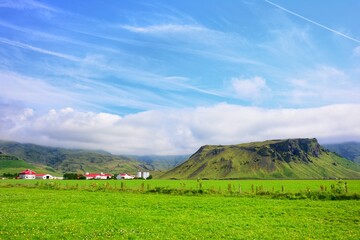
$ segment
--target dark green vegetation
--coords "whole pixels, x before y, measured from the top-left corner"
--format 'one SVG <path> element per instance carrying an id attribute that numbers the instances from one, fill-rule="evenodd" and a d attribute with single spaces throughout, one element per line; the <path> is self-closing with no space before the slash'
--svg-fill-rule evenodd
<path id="1" fill-rule="evenodd" d="M 70 172 L 77 172 L 81 173 L 90 172 L 103 172 L 116 174 L 126 172 L 135 172 L 138 170 L 150 170 L 152 171 L 167 170 L 175 166 L 180 162 L 185 160 L 186 157 L 182 156 L 164 156 L 160 157 L 156 156 L 123 156 L 113 155 L 104 151 L 78 150 L 74 150 L 59 148 L 47 147 L 31 144 L 23 144 L 14 142 L 0 141 L 0 152 L 8 155 L 15 156 L 14 160 L 23 159 L 20 161 L 14 161 L 8 162 L 12 167 L 8 169 L 6 165 L 0 168 L 4 172 L 14 173 L 24 170 L 24 168 L 30 168 L 38 172 L 45 172 L 40 169 L 53 169 L 48 173 L 57 172 L 61 173 Z M 24 160 L 26 164 L 24 166 Z"/>
<path id="2" fill-rule="evenodd" d="M 221 145 L 215 146 L 206 145 L 202 147 L 185 162 L 163 175 L 162 178 L 191 179 L 201 178 L 218 179 L 241 179 L 245 178 L 274 179 L 278 178 L 289 179 L 354 178 L 360 178 L 360 165 L 357 164 L 326 150 L 320 146 L 316 139 L 289 139 L 287 140 L 275 140 L 226 146 Z"/>
<path id="3" fill-rule="evenodd" d="M 360 207 L 357 200 L 339 201 L 283 200 L 258 197 L 236 197 L 216 195 L 189 196 L 99 191 L 59 190 L 15 187 L 11 188 L 0 187 L 0 235 L 2 239 L 106 239 L 110 238 L 123 239 L 360 239 L 359 221 Z"/>
<path id="4" fill-rule="evenodd" d="M 343 157 L 353 161 L 360 164 L 360 143 L 354 142 L 347 142 L 349 143 L 331 144 L 327 144 L 323 146 L 331 151 L 335 152 L 339 155 Z"/>

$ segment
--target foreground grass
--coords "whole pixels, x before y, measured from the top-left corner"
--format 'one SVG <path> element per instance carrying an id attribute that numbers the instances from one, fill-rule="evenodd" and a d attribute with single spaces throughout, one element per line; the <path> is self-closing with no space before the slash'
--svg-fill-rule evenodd
<path id="1" fill-rule="evenodd" d="M 352 200 L 344 201 L 279 200 L 275 199 L 242 197 L 238 198 L 223 196 L 187 196 L 156 194 L 141 194 L 121 192 L 94 192 L 74 190 L 64 191 L 14 187 L 16 188 L 0 188 L 0 239 L 101 239 L 107 238 L 128 239 L 360 239 L 359 223 L 360 209 L 359 201 Z"/>
<path id="2" fill-rule="evenodd" d="M 261 196 L 286 199 L 308 199 L 333 200 L 360 199 L 360 180 L 258 180 L 184 180 L 132 180 L 128 181 L 104 180 L 70 180 L 66 181 L 52 180 L 4 180 L 0 182 L 0 187 L 18 187 L 59 190 L 73 190 L 115 192 L 150 193 L 156 193 L 178 195 L 219 195 L 242 196 Z"/>
<path id="3" fill-rule="evenodd" d="M 120 188 L 123 184 L 125 188 L 134 190 L 141 189 L 142 185 L 151 188 L 162 187 L 160 188 L 181 189 L 198 189 L 201 182 L 202 189 L 210 189 L 223 191 L 227 191 L 230 184 L 233 189 L 238 190 L 241 188 L 242 192 L 251 192 L 253 187 L 254 188 L 262 186 L 265 191 L 284 191 L 293 193 L 306 190 L 315 191 L 321 190 L 321 185 L 325 189 L 330 190 L 332 185 L 336 186 L 340 182 L 347 183 L 349 193 L 360 193 L 360 180 L 202 180 L 200 181 L 194 180 L 121 180 L 57 180 L 53 181 L 49 180 L 29 180 L 9 179 L 9 180 L 0 180 L 0 186 L 10 185 L 29 186 L 45 183 L 55 183 L 60 185 L 69 187 L 74 186 L 81 187 L 85 187 L 93 185 L 102 185 L 107 184 L 116 188 Z"/>

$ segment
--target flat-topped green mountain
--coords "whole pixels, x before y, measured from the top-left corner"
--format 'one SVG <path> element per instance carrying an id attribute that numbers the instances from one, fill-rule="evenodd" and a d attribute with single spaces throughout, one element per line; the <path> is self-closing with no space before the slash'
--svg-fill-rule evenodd
<path id="1" fill-rule="evenodd" d="M 316 139 L 287 139 L 285 140 L 271 140 L 267 141 L 224 146 L 222 145 L 209 145 L 203 146 L 186 161 L 163 175 L 162 178 L 191 179 L 201 178 L 216 179 L 243 179 L 247 178 L 270 179 L 308 179 L 331 178 L 360 178 L 360 165 L 341 157 L 334 153 L 327 151 L 320 145 Z"/>

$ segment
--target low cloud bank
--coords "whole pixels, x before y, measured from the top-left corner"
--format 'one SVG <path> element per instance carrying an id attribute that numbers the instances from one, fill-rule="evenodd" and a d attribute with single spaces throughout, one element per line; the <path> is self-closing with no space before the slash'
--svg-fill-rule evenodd
<path id="1" fill-rule="evenodd" d="M 360 104 L 353 104 L 331 105 L 317 108 L 297 109 L 267 109 L 234 105 L 223 103 L 214 106 L 182 109 L 147 111 L 123 116 L 112 114 L 77 111 L 71 108 L 52 110 L 45 114 L 39 114 L 31 109 L 15 109 L 3 105 L 3 110 L 0 114 L 0 139 L 34 143 L 43 145 L 76 148 L 101 149 L 118 154 L 181 154 L 194 153 L 201 145 L 210 144 L 236 144 L 246 142 L 273 139 L 308 137 L 316 137 L 322 143 L 350 141 L 360 141 Z"/>

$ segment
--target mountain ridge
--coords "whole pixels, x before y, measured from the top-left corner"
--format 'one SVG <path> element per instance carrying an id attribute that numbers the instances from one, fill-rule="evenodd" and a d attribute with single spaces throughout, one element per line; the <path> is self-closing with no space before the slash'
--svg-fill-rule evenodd
<path id="1" fill-rule="evenodd" d="M 259 142 L 246 143 L 235 145 L 206 145 L 199 148 L 188 160 L 161 176 L 163 178 L 193 179 L 198 178 L 224 179 L 233 178 L 282 178 L 287 179 L 310 178 L 336 178 L 341 177 L 360 178 L 360 165 L 352 162 L 326 150 L 321 146 L 315 138 L 300 138 L 298 139 L 284 139 L 270 140 Z"/>
<path id="2" fill-rule="evenodd" d="M 56 172 L 62 173 L 69 172 L 76 172 L 80 173 L 89 172 L 106 172 L 115 174 L 125 172 L 133 173 L 139 170 L 144 171 L 165 171 L 173 167 L 177 164 L 185 160 L 185 156 L 147 156 L 115 155 L 102 150 L 70 149 L 44 146 L 28 143 L 22 143 L 0 140 L 0 152 L 16 157 L 19 160 L 24 161 L 29 164 L 32 168 L 43 169 L 49 168 Z M 19 167 L 25 164 L 18 162 L 11 163 L 12 167 L 18 163 Z M 10 169 L 9 170 L 14 171 L 14 169 Z"/>

